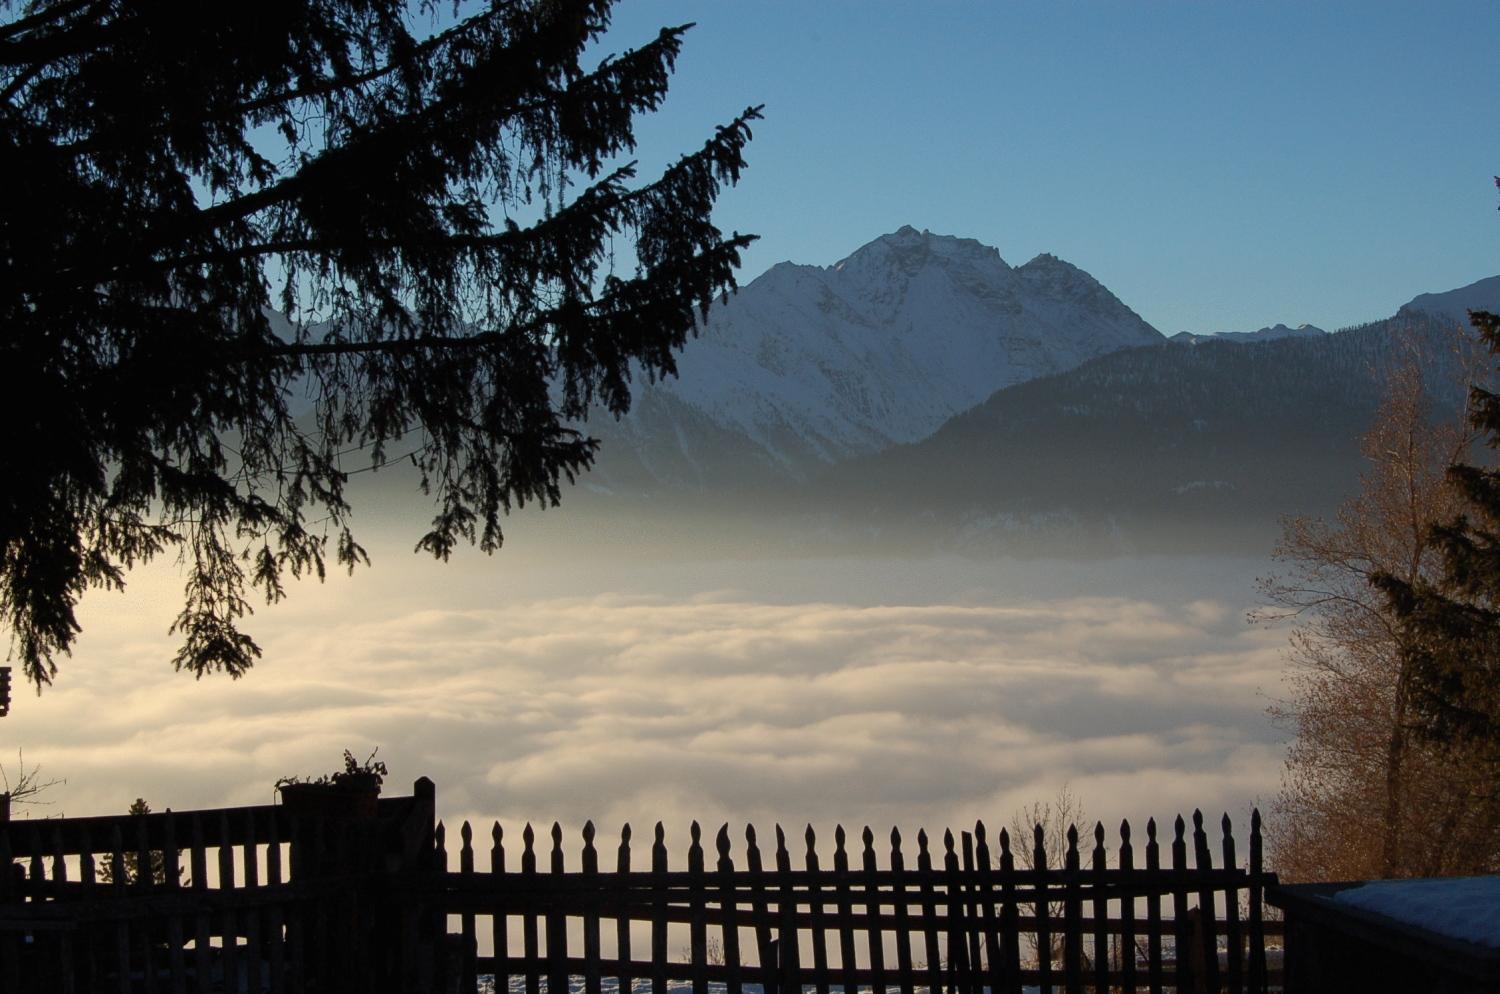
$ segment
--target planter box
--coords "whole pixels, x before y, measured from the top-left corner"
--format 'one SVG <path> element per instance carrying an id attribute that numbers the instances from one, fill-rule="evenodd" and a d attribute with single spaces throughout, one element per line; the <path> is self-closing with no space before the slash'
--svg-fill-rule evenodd
<path id="1" fill-rule="evenodd" d="M 381 785 L 373 780 L 368 784 L 284 784 L 279 787 L 283 807 L 288 813 L 315 816 L 350 818 L 375 818 Z"/>

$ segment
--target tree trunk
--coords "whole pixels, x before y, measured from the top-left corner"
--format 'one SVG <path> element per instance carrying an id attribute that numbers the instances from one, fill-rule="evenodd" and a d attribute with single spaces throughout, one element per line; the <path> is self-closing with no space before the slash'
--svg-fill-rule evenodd
<path id="1" fill-rule="evenodd" d="M 1406 725 L 1409 680 L 1406 664 L 1403 659 L 1395 690 L 1390 737 L 1387 744 L 1385 770 L 1385 807 L 1382 819 L 1382 877 L 1389 878 L 1398 876 L 1401 860 L 1400 842 L 1402 813 L 1403 770 L 1409 735 Z"/>

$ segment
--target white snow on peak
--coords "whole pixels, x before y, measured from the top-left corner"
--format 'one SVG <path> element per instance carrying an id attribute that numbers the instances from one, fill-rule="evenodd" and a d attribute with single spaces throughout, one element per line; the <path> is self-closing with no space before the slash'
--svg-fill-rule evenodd
<path id="1" fill-rule="evenodd" d="M 689 342 L 678 359 L 679 376 L 638 391 L 668 395 L 674 404 L 645 404 L 652 411 L 684 404 L 719 427 L 747 436 L 787 468 L 838 460 L 925 438 L 947 419 L 1015 383 L 1068 369 L 1094 357 L 1123 347 L 1159 343 L 1163 337 L 1087 273 L 1048 254 L 1012 269 L 995 249 L 972 239 L 951 237 L 907 226 L 875 239 L 829 268 L 780 263 L 712 310 L 697 339 Z M 665 426 L 631 423 L 632 413 L 619 428 L 641 445 Z"/>

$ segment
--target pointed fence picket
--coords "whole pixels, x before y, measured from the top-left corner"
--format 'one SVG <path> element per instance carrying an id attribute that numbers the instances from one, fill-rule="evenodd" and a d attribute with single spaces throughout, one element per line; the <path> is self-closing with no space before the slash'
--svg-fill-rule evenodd
<path id="1" fill-rule="evenodd" d="M 1274 877 L 1264 870 L 1260 817 L 1252 813 L 1242 866 L 1239 842 L 1226 815 L 1212 847 L 1202 813 L 1177 819 L 1165 844 L 1148 820 L 1141 854 L 1127 822 L 1121 824 L 1113 847 L 1103 824 L 1068 831 L 1064 852 L 1049 853 L 1040 826 L 1030 839 L 1013 839 L 1009 831 L 917 832 L 914 854 L 894 828 L 883 855 L 871 830 L 802 831 L 802 855 L 793 855 L 781 825 L 764 853 L 751 825 L 739 845 L 727 824 L 705 839 L 696 822 L 673 857 L 662 824 L 655 824 L 648 855 L 635 859 L 630 826 L 622 828 L 612 865 L 600 865 L 605 838 L 588 822 L 577 839 L 552 823 L 542 854 L 532 825 L 522 827 L 518 854 L 498 821 L 491 824 L 488 861 L 476 854 L 474 826 L 463 821 L 453 833 L 435 819 L 432 784 L 420 780 L 413 797 L 381 799 L 378 816 L 367 821 L 303 816 L 273 806 L 0 824 L 0 990 L 185 994 L 439 989 L 596 994 L 952 994 L 1018 994 L 1031 990 L 1134 994 L 1264 994 L 1282 983 L 1265 952 L 1281 926 L 1267 919 L 1261 902 Z"/>
<path id="2" fill-rule="evenodd" d="M 728 824 L 713 834 L 713 864 L 707 862 L 700 825 L 690 825 L 683 869 L 670 869 L 665 832 L 656 825 L 649 871 L 633 869 L 630 827 L 622 829 L 613 872 L 599 868 L 594 824 L 584 826 L 579 869 L 563 869 L 563 829 L 552 825 L 551 872 L 537 872 L 528 825 L 520 872 L 506 870 L 496 825 L 490 873 L 450 872 L 437 887 L 436 900 L 450 916 L 489 918 L 490 954 L 470 954 L 478 976 L 493 976 L 496 991 L 510 990 L 511 978 L 524 977 L 527 991 L 631 992 L 648 977 L 653 992 L 691 989 L 697 994 L 741 994 L 751 986 L 767 994 L 931 994 L 1019 994 L 1023 991 L 1262 994 L 1279 986 L 1279 974 L 1266 968 L 1265 941 L 1280 935 L 1277 923 L 1267 922 L 1259 903 L 1270 877 L 1261 866 L 1260 818 L 1252 817 L 1249 867 L 1239 865 L 1229 818 L 1222 819 L 1222 865 L 1214 867 L 1201 812 L 1191 822 L 1177 818 L 1169 868 L 1162 866 L 1155 821 L 1147 823 L 1144 865 L 1138 865 L 1129 823 L 1122 823 L 1113 853 L 1103 824 L 1094 825 L 1089 851 L 1081 852 L 1079 831 L 1070 829 L 1061 859 L 1051 864 L 1044 844 L 1033 849 L 1030 867 L 1018 867 L 1008 830 L 1000 832 L 996 853 L 981 822 L 969 833 L 943 832 L 941 856 L 930 851 L 928 833 L 919 831 L 916 867 L 908 867 L 896 830 L 883 868 L 870 829 L 860 832 L 857 858 L 843 827 L 834 828 L 831 858 L 825 866 L 813 827 L 805 829 L 802 867 L 794 870 L 784 831 L 777 825 L 774 864 L 764 866 L 753 827 L 747 828 L 743 853 L 736 853 Z M 652 954 L 643 961 L 632 957 L 632 925 L 650 932 Z M 685 928 L 687 945 L 669 948 L 668 935 Z M 570 930 L 582 936 L 582 954 L 568 946 Z M 515 928 L 523 938 L 519 956 L 510 938 Z"/>
<path id="3" fill-rule="evenodd" d="M 393 878 L 403 875 L 408 860 L 432 848 L 420 829 L 432 810 L 431 782 L 418 781 L 417 796 L 380 800 L 377 815 L 357 831 L 348 820 L 293 814 L 275 805 L 101 817 L 0 821 L 0 991 L 133 994 L 297 994 L 306 990 L 377 989 L 369 979 L 384 967 L 399 968 L 398 954 L 383 955 L 376 920 L 386 897 L 378 873 L 394 869 Z M 289 880 L 283 872 L 288 857 L 295 868 Z"/>

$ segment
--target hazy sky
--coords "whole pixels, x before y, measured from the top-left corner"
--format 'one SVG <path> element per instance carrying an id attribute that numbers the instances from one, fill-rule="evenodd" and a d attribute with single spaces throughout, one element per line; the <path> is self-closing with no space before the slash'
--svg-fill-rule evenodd
<path id="1" fill-rule="evenodd" d="M 1491 179 L 1500 169 L 1493 63 L 1500 9 L 1494 2 L 1224 3 L 1086 2 L 702 2 L 642 0 L 617 7 L 611 51 L 648 40 L 659 26 L 694 21 L 666 107 L 642 125 L 641 163 L 652 166 L 694 146 L 746 104 L 765 103 L 742 186 L 722 200 L 721 225 L 762 236 L 746 258 L 745 279 L 782 260 L 825 265 L 902 224 L 980 239 L 1017 265 L 1046 250 L 1085 268 L 1163 332 L 1249 330 L 1277 322 L 1335 327 L 1385 317 L 1418 292 L 1448 289 L 1500 272 L 1500 201 Z"/>
<path id="2" fill-rule="evenodd" d="M 182 578 L 166 563 L 134 575 L 126 597 L 92 592 L 83 603 L 84 632 L 57 685 L 39 699 L 23 691 L 0 732 L 69 783 L 58 795 L 69 815 L 123 811 L 137 794 L 173 808 L 269 801 L 277 776 L 332 769 L 342 748 L 382 747 L 399 793 L 419 774 L 435 776 L 443 815 L 568 822 L 715 819 L 996 822 L 1069 781 L 1092 813 L 1110 818 L 1243 808 L 1276 792 L 1284 735 L 1264 715 L 1280 680 L 1286 633 L 1246 626 L 1255 562 L 1124 560 L 1084 565 L 986 562 L 600 563 L 562 559 L 513 521 L 506 551 L 439 568 L 383 535 L 374 570 L 309 588 L 251 620 L 267 655 L 244 681 L 195 680 L 170 670 Z M 763 236 L 746 258 L 746 280 L 782 259 L 826 265 L 902 223 L 982 239 L 1015 265 L 1048 250 L 1088 270 L 1162 331 L 1250 329 L 1279 321 L 1334 327 L 1387 315 L 1408 298 L 1500 272 L 1493 61 L 1500 6 L 1488 4 L 813 3 L 643 2 L 620 5 L 613 47 L 646 42 L 660 25 L 695 20 L 666 109 L 643 120 L 641 158 L 649 174 L 749 103 L 766 103 L 742 186 L 723 197 L 720 225 Z"/>

